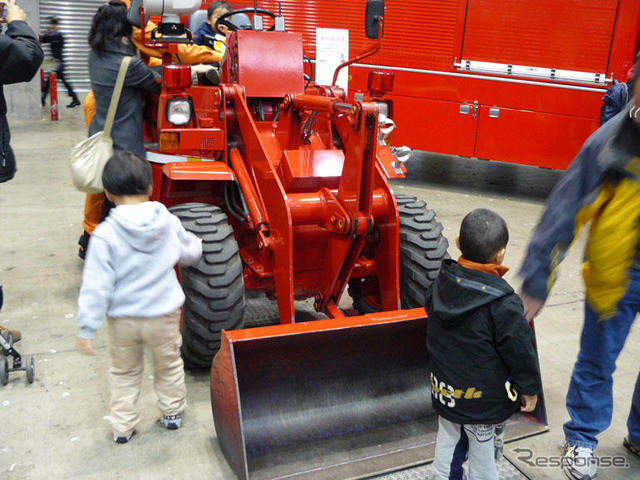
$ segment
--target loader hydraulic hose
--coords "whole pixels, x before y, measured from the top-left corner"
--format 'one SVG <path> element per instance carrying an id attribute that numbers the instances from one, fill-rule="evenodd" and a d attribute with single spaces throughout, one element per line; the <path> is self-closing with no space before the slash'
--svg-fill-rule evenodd
<path id="1" fill-rule="evenodd" d="M 267 224 L 259 198 L 245 165 L 241 155 L 237 148 L 231 148 L 229 155 L 230 161 L 245 198 L 249 212 L 250 227 L 253 229 Z"/>

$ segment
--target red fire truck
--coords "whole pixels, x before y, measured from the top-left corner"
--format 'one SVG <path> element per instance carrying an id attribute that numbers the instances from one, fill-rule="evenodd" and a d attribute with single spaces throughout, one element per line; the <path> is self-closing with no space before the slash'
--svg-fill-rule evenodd
<path id="1" fill-rule="evenodd" d="M 381 51 L 369 60 L 349 67 L 349 97 L 366 90 L 369 70 L 375 69 L 394 72 L 393 91 L 385 96 L 391 100 L 391 116 L 398 126 L 392 137 L 393 145 L 408 145 L 413 149 L 561 169 L 566 168 L 588 135 L 598 127 L 601 98 L 613 80 L 623 81 L 639 47 L 640 3 L 636 0 L 387 0 L 384 21 L 384 38 Z M 287 30 L 302 33 L 305 55 L 315 59 L 316 27 L 349 29 L 350 58 L 354 57 L 367 46 L 363 22 L 365 0 L 261 0 L 258 6 L 277 12 L 279 7 L 287 20 Z M 253 0 L 233 0 L 234 8 L 253 7 Z"/>

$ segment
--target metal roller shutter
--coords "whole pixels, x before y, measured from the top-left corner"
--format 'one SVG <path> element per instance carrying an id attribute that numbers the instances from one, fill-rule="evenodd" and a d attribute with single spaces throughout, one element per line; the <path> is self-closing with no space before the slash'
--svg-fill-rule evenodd
<path id="1" fill-rule="evenodd" d="M 64 35 L 65 43 L 64 53 L 65 65 L 65 74 L 75 89 L 80 92 L 90 90 L 87 58 L 90 50 L 88 43 L 88 36 L 93 17 L 99 6 L 105 3 L 105 0 L 40 0 L 40 31 L 44 33 L 49 29 L 49 17 L 54 16 L 59 19 L 59 30 Z M 49 45 L 42 45 L 47 57 L 51 58 Z M 64 86 L 59 82 L 59 89 L 64 90 Z"/>
<path id="2" fill-rule="evenodd" d="M 574 0 L 570 1 L 542 0 L 531 2 L 508 0 L 469 0 L 467 8 L 464 37 L 461 58 L 501 64 L 552 68 L 580 72 L 604 73 L 610 70 L 608 63 L 620 4 L 619 0 Z M 494 12 L 501 12 L 498 17 Z"/>
<path id="3" fill-rule="evenodd" d="M 454 50 L 457 21 L 461 0 L 386 0 L 384 38 L 381 50 L 371 62 L 383 65 L 393 65 L 406 67 L 447 70 L 451 68 L 451 59 L 457 55 Z M 354 58 L 372 45 L 372 41 L 365 37 L 365 22 L 366 0 L 260 0 L 259 7 L 277 13 L 281 8 L 287 30 L 302 34 L 305 54 L 315 59 L 316 27 L 349 29 L 349 40 L 350 58 Z M 253 7 L 253 0 L 230 0 L 234 8 L 242 8 Z M 265 26 L 272 26 L 271 19 L 265 19 Z"/>

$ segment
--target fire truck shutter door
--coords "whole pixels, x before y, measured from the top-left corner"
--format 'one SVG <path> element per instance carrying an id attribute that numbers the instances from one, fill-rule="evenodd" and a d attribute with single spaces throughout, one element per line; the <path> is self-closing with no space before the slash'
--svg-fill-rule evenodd
<path id="1" fill-rule="evenodd" d="M 551 0 L 537 0 L 534 7 L 530 2 L 514 2 L 510 0 L 469 0 L 466 18 L 461 58 L 481 62 L 491 62 L 505 66 L 517 66 L 538 67 L 575 72 L 608 72 L 609 56 L 615 25 L 618 0 L 584 1 L 580 2 Z"/>

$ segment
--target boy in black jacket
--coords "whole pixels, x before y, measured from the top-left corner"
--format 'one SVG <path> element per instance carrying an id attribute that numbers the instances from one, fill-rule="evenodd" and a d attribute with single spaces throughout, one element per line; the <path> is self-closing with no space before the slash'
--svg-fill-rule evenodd
<path id="1" fill-rule="evenodd" d="M 532 345 L 533 334 L 523 315 L 523 304 L 506 281 L 500 278 L 509 269 L 501 265 L 508 240 L 508 229 L 503 219 L 493 211 L 477 208 L 464 218 L 456 241 L 462 253 L 458 262 L 446 259 L 427 296 L 426 309 L 428 314 L 427 346 L 430 354 L 433 408 L 439 416 L 439 424 L 434 465 L 437 479 L 464 479 L 462 464 L 468 457 L 471 479 L 497 479 L 494 449 L 494 434 L 517 409 L 526 412 L 533 411 L 542 388 L 537 356 Z"/>

